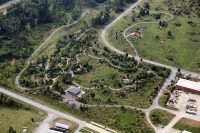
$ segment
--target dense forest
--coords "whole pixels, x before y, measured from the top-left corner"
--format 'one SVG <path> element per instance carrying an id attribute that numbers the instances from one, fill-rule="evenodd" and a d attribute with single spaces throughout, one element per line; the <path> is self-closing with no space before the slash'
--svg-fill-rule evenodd
<path id="1" fill-rule="evenodd" d="M 67 12 L 74 12 L 72 13 L 76 15 L 73 17 L 72 15 L 72 18 L 76 19 L 79 17 L 80 11 L 77 9 L 75 9 L 75 5 L 74 0 L 56 0 L 56 2 L 52 0 L 32 0 L 28 1 L 23 1 L 19 3 L 13 5 L 7 8 L 7 12 L 5 13 L 1 13 L 0 16 L 0 49 L 1 49 L 0 53 L 0 57 L 7 57 L 12 56 L 10 57 L 24 58 L 29 56 L 33 51 L 33 46 L 37 44 L 37 42 L 35 41 L 30 41 L 30 39 L 23 33 L 27 33 L 32 29 L 39 25 L 44 24 L 55 22 L 59 22 L 59 20 L 62 16 L 67 18 Z"/>

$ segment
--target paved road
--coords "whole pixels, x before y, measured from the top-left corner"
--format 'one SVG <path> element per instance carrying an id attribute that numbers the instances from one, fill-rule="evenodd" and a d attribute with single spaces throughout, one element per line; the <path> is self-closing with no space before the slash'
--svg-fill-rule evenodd
<path id="1" fill-rule="evenodd" d="M 137 6 L 142 0 L 138 0 L 137 2 L 130 7 L 123 13 L 119 16 L 117 18 L 104 28 L 101 34 L 101 36 L 102 40 L 107 47 L 116 52 L 121 54 L 125 54 L 125 53 L 117 49 L 111 45 L 109 43 L 106 39 L 106 33 L 109 28 L 124 16 L 125 16 L 134 10 L 132 9 Z"/>
<path id="2" fill-rule="evenodd" d="M 73 121 L 79 124 L 79 129 L 78 127 L 77 131 L 87 123 L 85 122 L 68 115 L 61 112 L 55 110 L 51 108 L 38 103 L 26 98 L 16 94 L 3 89 L 4 88 L 0 88 L 0 92 L 4 93 L 22 101 L 32 105 L 48 112 L 49 113 L 57 115 L 60 117 L 65 118 L 69 120 Z M 183 116 L 189 118 L 195 119 L 196 120 L 200 120 L 199 116 L 192 116 L 185 113 L 184 112 L 180 113 L 180 112 L 167 109 L 160 107 L 157 103 L 158 98 L 161 96 L 163 88 L 169 83 L 170 79 L 170 76 L 169 79 L 166 81 L 157 97 L 156 98 L 153 103 L 154 103 L 151 108 L 144 110 L 146 109 L 140 109 L 145 112 L 146 112 L 147 119 L 149 113 L 152 109 L 157 108 L 168 111 L 172 113 L 176 114 L 176 116 L 172 121 L 166 128 L 164 132 L 167 132 L 173 126 L 175 122 L 179 120 L 178 118 Z M 116 22 L 124 16 L 131 12 L 133 10 L 132 8 L 138 5 L 138 3 L 142 0 L 138 0 L 138 2 L 133 5 L 129 8 L 111 23 L 107 26 L 106 26 L 102 32 L 101 36 L 103 41 L 107 47 L 116 52 L 121 54 L 125 54 L 125 53 L 115 48 L 106 41 L 105 35 L 108 28 L 109 28 Z M 27 64 L 29 64 L 31 60 L 34 56 L 46 42 L 48 42 L 55 33 L 62 28 L 73 25 L 71 23 L 70 25 L 64 26 L 61 27 L 55 30 L 54 31 L 47 39 L 47 40 L 40 45 L 27 60 Z M 159 63 L 148 60 L 143 59 L 143 61 L 148 63 L 160 66 L 163 66 L 167 68 L 170 68 L 173 72 L 171 75 L 174 75 L 174 72 L 178 70 L 177 69 L 177 68 L 169 66 Z M 21 74 L 24 70 L 24 68 L 19 74 L 16 79 L 15 82 L 20 89 L 27 89 L 20 86 L 19 85 L 18 81 Z M 198 75 L 200 78 L 200 75 L 195 73 L 183 70 L 181 71 L 185 73 L 185 74 L 189 74 Z M 159 131 L 161 130 L 154 126 L 153 125 L 149 119 L 148 120 L 150 124 L 156 131 L 157 132 L 161 132 Z M 120 105 L 106 105 L 106 107 L 118 107 L 122 105 Z M 140 60 L 140 58 L 138 54 L 136 54 L 136 59 L 139 60 Z M 89 11 L 88 9 L 81 17 L 79 20 Z M 136 107 L 126 106 L 127 107 L 131 108 L 135 108 Z M 97 106 L 95 105 L 88 105 L 91 106 Z M 77 21 L 73 23 L 73 24 L 77 23 Z"/>
<path id="3" fill-rule="evenodd" d="M 34 132 L 35 133 L 48 133 L 49 131 L 49 123 L 51 123 L 54 119 L 58 118 L 58 116 L 54 114 L 49 113 L 48 116 L 40 125 Z"/>
<path id="4" fill-rule="evenodd" d="M 12 97 L 16 99 L 24 102 L 28 104 L 43 110 L 47 112 L 49 114 L 54 114 L 59 117 L 67 119 L 76 123 L 80 125 L 79 126 L 77 130 L 76 131 L 76 132 L 80 130 L 81 128 L 85 126 L 86 122 L 78 119 L 74 117 L 69 115 L 56 110 L 42 104 L 38 103 L 34 101 L 24 97 L 20 95 L 7 90 L 0 87 L 0 92 Z"/>
<path id="5" fill-rule="evenodd" d="M 10 1 L 6 3 L 4 3 L 4 4 L 0 6 L 0 9 L 2 9 L 10 5 L 18 2 L 20 0 L 13 0 L 11 1 Z"/>
<path id="6" fill-rule="evenodd" d="M 149 60 L 143 59 L 144 62 L 152 64 L 159 66 L 162 66 L 171 69 L 172 71 L 171 75 L 166 79 L 166 81 L 162 87 L 160 91 L 154 100 L 152 106 L 146 110 L 142 110 L 146 113 L 147 119 L 150 124 L 154 129 L 157 133 L 168 133 L 174 125 L 180 118 L 185 117 L 190 119 L 194 119 L 200 121 L 200 117 L 198 116 L 193 116 L 189 115 L 184 112 L 170 110 L 159 106 L 158 104 L 158 100 L 166 86 L 170 84 L 170 81 L 174 78 L 178 68 L 173 67 L 163 64 Z M 159 108 L 159 109 L 168 111 L 175 114 L 176 116 L 168 125 L 164 130 L 162 130 L 159 128 L 154 126 L 151 122 L 149 118 L 149 114 L 151 110 L 156 109 L 154 108 Z M 124 52 L 117 49 L 110 44 L 109 43 L 106 39 L 106 33 L 109 28 L 120 19 L 129 12 L 131 11 L 131 7 L 132 8 L 138 4 L 141 0 L 139 0 L 139 1 L 128 9 L 116 19 L 111 23 L 107 26 L 106 26 L 102 32 L 101 37 L 105 45 L 112 50 L 120 54 L 125 54 Z M 138 65 L 141 59 L 139 56 L 139 55 L 133 44 L 128 40 L 126 35 L 125 35 L 127 30 L 132 27 L 141 23 L 136 23 L 125 30 L 123 34 L 125 38 L 134 49 L 136 55 L 135 58 L 138 62 Z M 200 77 L 200 74 L 194 73 L 195 72 L 190 72 L 185 70 L 181 70 L 181 72 L 183 72 L 188 75 L 191 74 L 193 75 L 191 76 L 196 76 Z M 172 15 L 168 13 L 171 17 L 171 18 L 166 21 L 173 19 L 173 15 Z M 143 22 L 146 23 L 159 23 L 157 22 Z M 132 57 L 134 56 L 130 55 L 128 56 Z"/>

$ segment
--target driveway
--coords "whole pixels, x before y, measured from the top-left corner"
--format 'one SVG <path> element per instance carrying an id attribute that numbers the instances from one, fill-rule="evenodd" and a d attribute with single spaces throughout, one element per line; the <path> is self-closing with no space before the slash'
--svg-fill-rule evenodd
<path id="1" fill-rule="evenodd" d="M 68 93 L 65 94 L 61 96 L 64 98 L 63 102 L 65 103 L 69 101 L 71 101 L 76 105 L 73 107 L 78 108 L 79 108 L 81 104 L 82 106 L 83 104 L 84 103 L 80 103 L 80 102 L 76 100 L 76 97 L 71 95 Z M 69 104 L 69 106 L 70 106 L 70 105 Z"/>

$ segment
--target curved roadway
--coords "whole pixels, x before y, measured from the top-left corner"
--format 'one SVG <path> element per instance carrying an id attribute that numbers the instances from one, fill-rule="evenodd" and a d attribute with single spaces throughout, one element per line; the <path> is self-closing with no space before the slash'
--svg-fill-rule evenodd
<path id="1" fill-rule="evenodd" d="M 10 1 L 1 5 L 0 4 L 0 9 L 2 9 L 12 4 L 14 4 L 18 2 L 20 0 L 14 0 Z"/>
<path id="2" fill-rule="evenodd" d="M 172 77 L 174 77 L 175 73 L 177 70 L 177 68 L 166 65 L 148 60 L 144 60 L 143 58 L 143 61 L 148 63 L 169 68 L 172 70 L 172 73 L 163 86 L 157 97 L 155 98 L 153 103 L 151 107 L 147 109 L 140 109 L 145 112 L 149 123 L 154 128 L 156 132 L 165 132 L 167 133 L 170 128 L 182 117 L 191 118 L 195 120 L 200 120 L 200 117 L 198 116 L 189 115 L 183 112 L 175 111 L 164 108 L 159 106 L 158 103 L 158 98 L 162 95 L 162 91 L 169 82 Z M 78 127 L 77 131 L 83 127 L 86 123 L 85 121 L 82 121 L 73 117 L 58 111 L 46 106 L 29 99 L 4 89 L 0 87 L 0 92 L 1 92 L 22 101 L 46 111 L 47 112 L 51 114 L 56 114 L 56 115 L 67 119 L 75 122 L 79 124 L 79 129 Z M 154 126 L 149 119 L 149 114 L 152 109 L 153 109 L 156 108 L 168 111 L 172 113 L 176 114 L 176 117 L 166 126 L 164 130 L 161 130 Z M 133 9 L 134 7 L 138 5 L 141 0 L 138 0 L 135 4 L 130 7 L 123 13 L 111 23 L 107 26 L 106 26 L 102 32 L 101 36 L 104 43 L 107 47 L 116 52 L 121 54 L 125 54 L 125 53 L 117 49 L 108 43 L 105 37 L 106 31 L 115 23 L 125 15 L 129 14 Z M 41 47 L 59 30 L 62 28 L 73 25 L 73 24 L 77 23 L 78 20 L 72 24 L 64 26 L 61 27 L 57 29 L 48 37 L 46 41 L 41 44 L 36 50 L 27 60 L 27 64 L 29 64 L 34 55 L 38 52 Z M 19 86 L 19 82 L 18 81 L 21 74 L 24 70 L 25 69 L 23 69 L 16 78 L 15 82 L 20 89 L 24 89 L 23 87 Z M 184 74 L 192 74 L 200 76 L 200 75 L 196 73 L 183 70 L 180 70 L 186 73 Z M 105 105 L 105 107 L 118 107 L 122 105 L 120 105 Z M 11 4 L 11 3 L 10 4 L 9 2 L 4 5 L 0 6 L 0 9 L 5 7 Z M 78 19 L 80 20 L 88 11 L 88 10 Z M 138 54 L 136 54 L 136 59 L 139 60 L 140 58 Z M 124 107 L 134 108 L 136 107 L 126 106 Z M 13 0 L 13 2 L 17 2 L 19 0 Z M 97 106 L 95 105 L 88 105 L 91 106 Z M 137 53 L 138 52 L 134 49 L 136 52 Z"/>

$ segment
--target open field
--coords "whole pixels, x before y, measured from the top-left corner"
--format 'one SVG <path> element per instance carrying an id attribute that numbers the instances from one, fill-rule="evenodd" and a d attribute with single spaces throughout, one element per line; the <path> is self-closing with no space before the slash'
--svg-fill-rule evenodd
<path id="1" fill-rule="evenodd" d="M 187 18 L 175 16 L 174 19 L 169 22 L 167 27 L 162 29 L 163 30 L 159 30 L 158 25 L 159 24 L 140 24 L 135 26 L 128 31 L 128 33 L 131 32 L 135 31 L 137 28 L 141 28 L 146 27 L 146 29 L 143 33 L 143 38 L 141 39 L 134 40 L 129 38 L 134 44 L 138 50 L 139 55 L 143 58 L 151 59 L 151 60 L 155 61 L 160 62 L 189 70 L 193 70 L 194 71 L 199 72 L 199 68 L 197 64 L 200 60 L 198 57 L 199 53 L 200 55 L 200 50 L 199 48 L 200 46 L 198 42 L 194 42 L 189 39 L 191 38 L 196 40 L 199 38 L 199 34 L 192 36 L 186 33 L 189 32 L 194 31 L 195 33 L 199 33 L 198 28 L 194 27 L 192 27 L 186 22 L 190 21 L 190 18 Z M 167 34 L 169 30 L 171 31 L 173 38 L 172 40 L 166 38 L 169 36 Z M 158 34 L 159 38 L 164 40 L 164 43 L 157 43 L 159 42 L 155 38 Z M 180 27 L 175 26 L 174 23 L 178 21 L 182 23 Z M 198 19 L 193 19 L 194 22 L 198 22 Z M 193 58 L 196 57 L 198 58 Z"/>
<path id="2" fill-rule="evenodd" d="M 115 108 L 93 107 L 95 108 L 90 108 L 84 112 L 84 116 L 88 117 L 93 121 L 97 122 L 97 123 L 105 125 L 107 127 L 120 132 L 121 133 L 129 132 L 136 133 L 143 132 L 141 131 L 147 132 L 147 131 L 152 133 L 154 132 L 149 126 L 146 121 L 145 116 L 143 112 L 129 109 L 124 109 L 123 107 L 119 108 Z"/>
<path id="3" fill-rule="evenodd" d="M 198 28 L 200 26 L 199 19 L 192 11 L 190 17 L 184 14 L 182 15 L 175 15 L 173 8 L 178 9 L 174 6 L 170 6 L 166 4 L 163 4 L 164 0 L 158 0 L 150 2 L 150 9 L 148 13 L 153 14 L 160 12 L 166 12 L 170 13 L 175 17 L 166 23 L 169 24 L 161 30 L 158 28 L 158 24 L 139 24 L 131 28 L 127 33 L 131 33 L 139 28 L 143 28 L 146 27 L 146 31 L 142 32 L 143 36 L 142 39 L 133 39 L 129 37 L 128 38 L 133 44 L 136 48 L 139 54 L 142 58 L 146 58 L 154 61 L 159 62 L 188 70 L 194 71 L 196 72 L 200 72 L 200 68 L 198 64 L 200 60 L 199 56 L 200 52 L 200 46 L 198 42 L 199 36 L 200 36 Z M 143 8 L 144 2 L 148 2 L 150 1 L 145 0 L 140 3 L 140 7 L 138 7 L 135 12 L 131 13 L 120 20 L 109 29 L 107 33 L 107 38 L 110 43 L 117 48 L 125 52 L 133 54 L 133 50 L 129 45 L 123 38 L 123 31 L 127 28 L 135 23 L 144 22 L 144 20 L 151 20 L 147 22 L 160 22 L 153 17 L 148 15 L 141 18 L 137 17 L 141 6 Z M 183 2 L 175 0 L 178 6 L 188 4 L 188 2 Z M 159 43 L 154 36 L 158 35 L 160 39 L 164 39 L 164 43 Z M 165 14 L 160 17 L 167 19 L 171 18 L 170 15 Z M 172 40 L 168 39 L 168 31 L 170 30 L 172 34 Z M 135 22 L 130 19 L 133 17 L 135 18 Z M 130 51 L 123 50 L 127 47 Z M 176 23 L 180 23 L 180 26 L 175 25 Z M 187 24 L 191 21 L 192 19 L 192 24 Z"/>
<path id="4" fill-rule="evenodd" d="M 155 110 L 152 110 L 149 116 L 152 123 L 156 126 L 161 125 L 165 125 L 165 126 L 169 124 L 169 122 L 176 116 L 173 114 L 169 113 L 169 112 L 158 109 L 153 109 Z"/>
<path id="5" fill-rule="evenodd" d="M 182 118 L 178 123 L 177 122 L 173 128 L 177 129 L 182 131 L 185 130 L 189 131 L 193 133 L 199 133 L 200 129 L 200 122 L 198 121 L 193 120 L 185 118 Z"/>
<path id="6" fill-rule="evenodd" d="M 69 126 L 69 130 L 67 130 L 67 133 L 74 133 L 77 128 L 78 128 L 78 124 L 75 123 L 71 121 L 65 119 L 59 118 L 55 119 L 52 123 L 51 121 L 50 126 L 53 127 L 54 126 L 56 122 L 67 125 Z"/>
<path id="7" fill-rule="evenodd" d="M 33 132 L 36 127 L 45 119 L 46 115 L 43 112 L 39 111 L 41 112 L 30 110 L 20 109 L 4 107 L 5 106 L 0 106 L 0 128 L 2 133 L 6 133 L 11 125 L 17 132 L 17 133 L 22 131 L 23 127 L 28 127 L 27 132 Z M 31 118 L 34 118 L 35 122 L 31 122 Z"/>

